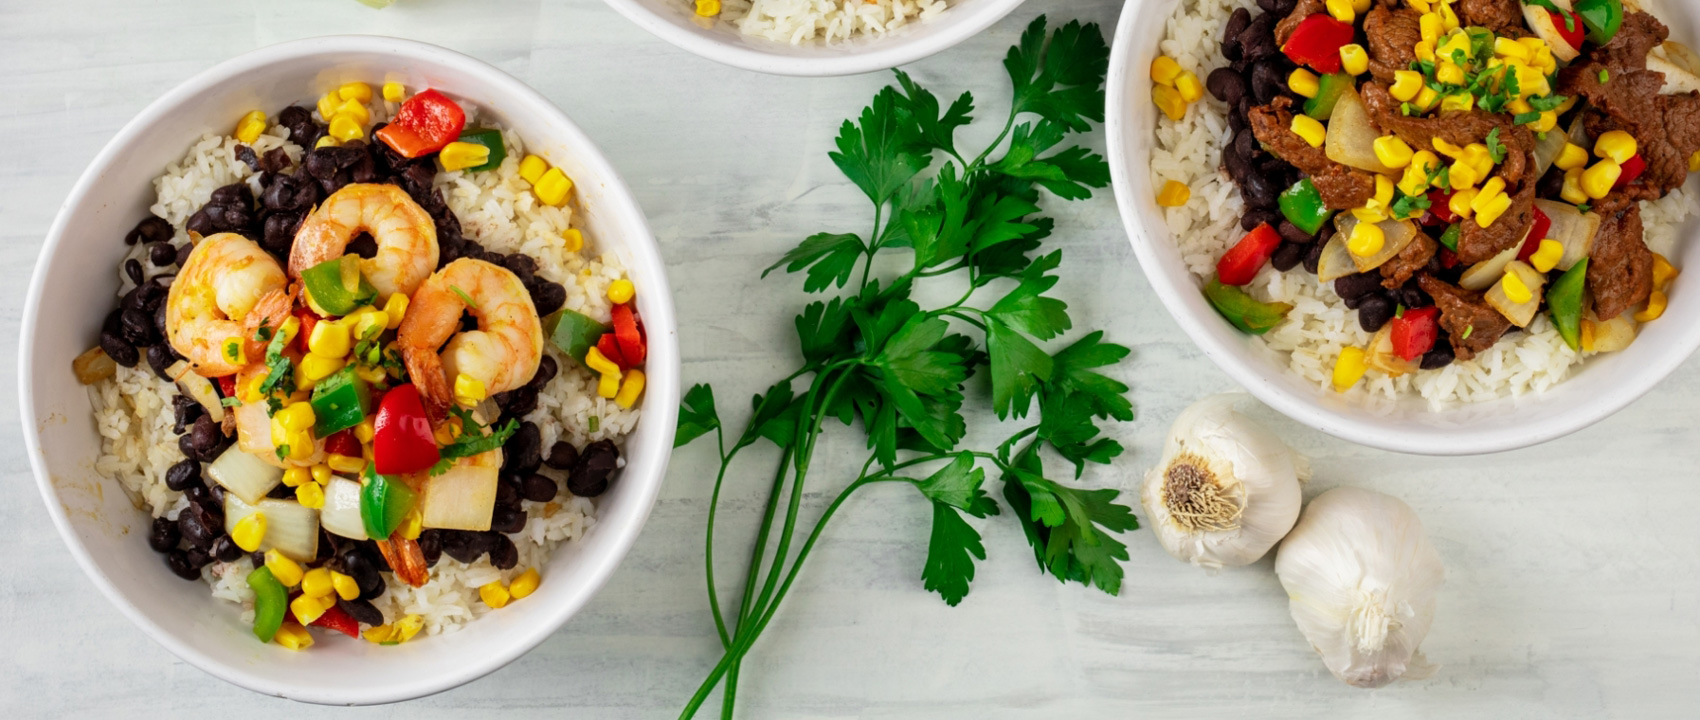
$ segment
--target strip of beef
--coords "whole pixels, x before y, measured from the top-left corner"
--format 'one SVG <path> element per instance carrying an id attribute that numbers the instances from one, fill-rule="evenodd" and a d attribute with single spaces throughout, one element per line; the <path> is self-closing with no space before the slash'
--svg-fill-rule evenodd
<path id="1" fill-rule="evenodd" d="M 1367 172 L 1346 167 L 1329 159 L 1323 147 L 1313 147 L 1291 130 L 1293 99 L 1283 96 L 1275 98 L 1271 105 L 1255 107 L 1250 110 L 1249 119 L 1255 137 L 1273 153 L 1309 176 L 1327 207 L 1338 210 L 1360 207 L 1375 194 L 1375 177 Z"/>
<path id="2" fill-rule="evenodd" d="M 1413 241 L 1380 268 L 1383 286 L 1390 290 L 1402 287 L 1417 273 L 1428 267 L 1434 255 L 1438 252 L 1439 244 L 1419 230 Z"/>
<path id="3" fill-rule="evenodd" d="M 1594 241 L 1586 277 L 1586 286 L 1593 298 L 1595 315 L 1602 320 L 1609 320 L 1645 302 L 1652 290 L 1652 274 L 1653 258 L 1643 240 L 1643 227 L 1638 203 L 1629 202 L 1618 212 L 1604 216 Z"/>
<path id="4" fill-rule="evenodd" d="M 1456 4 L 1460 20 L 1463 25 L 1485 27 L 1500 35 L 1521 36 L 1524 30 L 1524 22 L 1520 0 L 1461 0 Z"/>
<path id="5" fill-rule="evenodd" d="M 1513 193 L 1511 207 L 1485 229 L 1472 219 L 1461 222 L 1457 253 L 1461 262 L 1472 264 L 1488 260 L 1508 248 L 1524 240 L 1534 223 L 1533 206 L 1537 183 L 1531 179 L 1518 186 L 1507 186 L 1507 193 Z"/>
<path id="6" fill-rule="evenodd" d="M 1324 0 L 1298 0 L 1296 6 L 1288 16 L 1278 22 L 1274 29 L 1274 35 L 1278 45 L 1285 45 L 1297 27 L 1303 20 L 1311 15 L 1326 12 Z"/>
<path id="7" fill-rule="evenodd" d="M 1403 8 L 1391 11 L 1379 4 L 1368 12 L 1363 27 L 1368 46 L 1370 73 L 1379 81 L 1390 84 L 1394 81 L 1394 71 L 1409 69 L 1412 62 L 1417 60 L 1414 47 L 1421 40 L 1420 23 L 1420 14 L 1413 10 Z"/>
<path id="8" fill-rule="evenodd" d="M 1418 276 L 1420 288 L 1432 297 L 1440 311 L 1439 325 L 1449 333 L 1456 359 L 1463 361 L 1471 360 L 1476 354 L 1492 347 L 1511 327 L 1511 322 L 1486 302 L 1482 293 L 1463 289 L 1424 273 Z"/>
<path id="9" fill-rule="evenodd" d="M 1624 130 L 1636 138 L 1639 153 L 1646 164 L 1646 171 L 1626 189 L 1634 199 L 1655 199 L 1680 186 L 1688 178 L 1688 158 L 1700 149 L 1700 93 L 1659 94 L 1664 84 L 1664 74 L 1644 69 L 1648 50 L 1663 41 L 1669 32 L 1658 20 L 1645 13 L 1635 13 L 1625 18 L 1622 28 L 1610 43 L 1595 49 L 1559 74 L 1558 93 L 1583 97 L 1593 106 L 1584 116 L 1585 126 L 1593 136 L 1611 130 Z"/>
<path id="10" fill-rule="evenodd" d="M 1370 81 L 1359 89 L 1374 126 L 1382 132 L 1395 134 L 1416 150 L 1427 150 L 1438 154 L 1431 141 L 1437 137 L 1459 147 L 1483 142 L 1494 129 L 1499 129 L 1498 138 L 1508 149 L 1506 160 L 1498 169 L 1508 186 L 1521 182 L 1529 166 L 1528 152 L 1536 145 L 1532 133 L 1525 127 L 1512 125 L 1510 116 L 1478 110 L 1466 112 L 1445 112 L 1436 117 L 1406 116 L 1401 111 L 1401 103 L 1392 96 L 1385 85 Z"/>

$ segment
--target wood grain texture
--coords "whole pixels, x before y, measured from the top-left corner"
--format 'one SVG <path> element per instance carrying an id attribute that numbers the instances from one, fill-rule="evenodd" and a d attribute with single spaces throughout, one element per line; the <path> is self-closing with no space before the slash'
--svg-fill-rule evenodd
<path id="1" fill-rule="evenodd" d="M 1595 427 L 1540 448 L 1471 460 L 1418 459 L 1355 447 L 1262 413 L 1316 465 L 1310 494 L 1345 483 L 1397 494 L 1421 514 L 1450 571 L 1426 655 L 1443 666 L 1434 678 L 1366 693 L 1329 677 L 1292 622 L 1269 562 L 1211 577 L 1167 557 L 1144 529 L 1126 536 L 1132 555 L 1120 598 L 1059 584 L 1038 573 L 1018 532 L 1007 520 L 983 522 L 989 555 L 967 601 L 953 610 L 919 588 L 926 533 L 924 508 L 894 488 L 876 488 L 848 505 L 747 666 L 740 698 L 747 718 L 1354 717 L 1692 717 L 1700 668 L 1700 491 L 1694 487 L 1700 366 L 1690 361 L 1655 393 Z M 89 159 L 141 107 L 191 74 L 238 53 L 276 41 L 329 33 L 385 33 L 442 44 L 488 60 L 541 90 L 587 130 L 631 183 L 664 247 L 681 316 L 686 382 L 711 381 L 729 409 L 792 366 L 790 316 L 804 300 L 796 281 L 757 274 L 801 237 L 820 230 L 865 231 L 865 204 L 826 159 L 833 134 L 890 76 L 805 80 L 763 76 L 712 65 L 657 41 L 594 0 L 406 0 L 380 13 L 349 0 L 155 2 L 0 2 L 0 269 L 0 403 L 16 407 L 16 341 L 27 278 L 52 216 Z M 534 652 L 479 682 L 404 706 L 333 712 L 339 717 L 468 717 L 671 717 L 718 656 L 702 588 L 700 545 L 712 470 L 706 445 L 679 451 L 655 515 L 618 574 L 581 614 Z M 53 531 L 20 448 L 17 413 L 0 416 L 0 706 L 5 716 L 299 718 L 305 708 L 220 683 L 156 646 L 97 593 Z M 1195 398 L 1232 387 L 1163 312 L 1139 272 L 1108 191 L 1084 203 L 1048 201 L 1065 255 L 1061 291 L 1080 327 L 1101 326 L 1135 353 L 1116 373 L 1133 385 L 1139 420 L 1112 429 L 1130 451 L 1117 466 L 1088 474 L 1089 484 L 1130 488 L 1157 456 L 1169 420 Z M 1114 25 L 1120 0 L 1032 0 L 1013 16 L 959 47 L 908 69 L 939 94 L 973 90 L 984 113 L 1002 113 L 1006 82 L 997 62 L 1028 20 L 1041 11 Z M 730 561 L 753 531 L 768 460 L 756 455 L 729 487 L 722 544 Z M 843 469 L 856 457 L 857 443 L 842 432 L 823 442 L 815 467 Z M 826 497 L 812 492 L 807 507 L 818 514 Z M 721 572 L 725 589 L 736 581 L 730 562 Z M 845 481 L 820 474 L 822 492 Z"/>

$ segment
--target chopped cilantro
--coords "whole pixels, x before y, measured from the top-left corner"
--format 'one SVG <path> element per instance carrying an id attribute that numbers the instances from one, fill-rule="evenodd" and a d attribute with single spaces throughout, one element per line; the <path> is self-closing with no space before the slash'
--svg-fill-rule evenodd
<path id="1" fill-rule="evenodd" d="M 1564 104 L 1569 99 L 1565 96 L 1559 95 L 1549 95 L 1549 96 L 1530 98 L 1529 101 L 1531 107 L 1537 111 L 1544 112 L 1554 110 Z"/>
<path id="2" fill-rule="evenodd" d="M 454 441 L 440 448 L 440 461 L 430 469 L 430 474 L 437 475 L 448 470 L 456 459 L 473 456 L 499 448 L 520 428 L 519 420 L 510 418 L 504 426 L 489 433 L 483 433 L 484 426 L 476 422 L 470 413 L 460 408 L 451 408 L 450 412 L 462 420 L 462 431 Z"/>
<path id="3" fill-rule="evenodd" d="M 1524 125 L 1538 121 L 1542 114 L 1538 112 L 1528 112 L 1515 114 L 1512 120 L 1514 125 Z"/>
<path id="4" fill-rule="evenodd" d="M 276 457 L 281 460 L 286 459 L 290 453 L 290 445 L 286 444 L 276 446 L 275 451 Z"/>
<path id="5" fill-rule="evenodd" d="M 1401 192 L 1391 207 L 1394 217 L 1401 219 L 1407 219 L 1419 216 L 1430 207 L 1432 203 L 1426 195 L 1405 195 Z"/>
<path id="6" fill-rule="evenodd" d="M 1507 149 L 1499 138 L 1500 128 L 1494 127 L 1487 136 L 1485 141 L 1490 157 L 1495 164 L 1503 163 L 1507 155 Z"/>
<path id="7" fill-rule="evenodd" d="M 1401 114 L 1404 116 L 1410 116 L 1415 115 L 1415 106 L 1408 102 L 1403 102 L 1401 105 Z"/>
<path id="8" fill-rule="evenodd" d="M 1610 79 L 1610 74 L 1608 69 L 1601 69 L 1598 75 L 1598 80 L 1601 85 L 1608 83 Z"/>
<path id="9" fill-rule="evenodd" d="M 241 399 L 234 397 L 221 398 L 220 403 L 222 407 L 238 407 L 242 405 Z"/>

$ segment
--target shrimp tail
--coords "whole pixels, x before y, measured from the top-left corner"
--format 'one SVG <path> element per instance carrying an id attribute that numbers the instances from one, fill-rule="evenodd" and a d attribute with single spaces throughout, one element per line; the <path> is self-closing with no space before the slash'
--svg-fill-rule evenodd
<path id="1" fill-rule="evenodd" d="M 290 284 L 286 288 L 272 291 L 263 296 L 243 320 L 243 329 L 246 340 L 244 351 L 250 359 L 263 358 L 271 340 L 269 332 L 264 340 L 260 339 L 258 331 L 262 327 L 268 328 L 275 333 L 289 317 L 300 289 L 300 284 Z"/>
<path id="2" fill-rule="evenodd" d="M 446 418 L 448 409 L 454 400 L 438 353 L 430 349 L 414 350 L 404 346 L 402 354 L 403 360 L 410 378 L 419 391 L 428 416 L 434 427 Z"/>
<path id="3" fill-rule="evenodd" d="M 380 539 L 375 542 L 383 557 L 397 577 L 413 587 L 422 587 L 428 580 L 428 571 L 418 541 L 405 538 L 398 533 L 387 539 Z"/>

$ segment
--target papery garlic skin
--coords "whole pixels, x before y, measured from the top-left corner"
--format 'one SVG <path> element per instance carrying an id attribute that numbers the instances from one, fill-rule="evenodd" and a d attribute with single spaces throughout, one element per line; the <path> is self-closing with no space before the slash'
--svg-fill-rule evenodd
<path id="1" fill-rule="evenodd" d="M 1170 555 L 1207 569 L 1247 565 L 1260 559 L 1292 528 L 1299 515 L 1302 497 L 1295 453 L 1269 431 L 1232 408 L 1244 395 L 1218 395 L 1199 401 L 1181 413 L 1172 426 L 1161 462 L 1146 475 L 1140 496 L 1154 534 Z"/>
<path id="2" fill-rule="evenodd" d="M 1444 577 L 1444 567 L 1413 509 L 1395 497 L 1369 490 L 1344 487 L 1331 490 L 1313 499 L 1278 551 L 1275 570 L 1290 599 L 1290 611 L 1301 631 L 1334 675 L 1351 686 L 1379 688 L 1409 673 L 1413 678 L 1431 669 L 1418 651 L 1430 628 Z"/>

